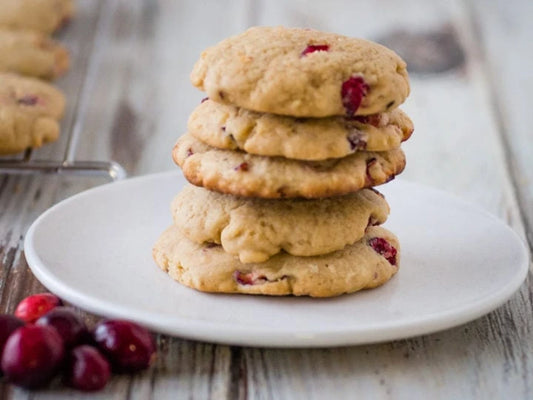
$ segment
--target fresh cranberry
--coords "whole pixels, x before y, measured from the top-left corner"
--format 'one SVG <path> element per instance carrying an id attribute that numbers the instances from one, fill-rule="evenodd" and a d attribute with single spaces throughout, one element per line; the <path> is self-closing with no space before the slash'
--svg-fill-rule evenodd
<path id="1" fill-rule="evenodd" d="M 316 52 L 319 51 L 328 51 L 329 49 L 329 45 L 325 44 L 321 45 L 309 45 L 305 48 L 301 54 L 301 56 L 304 56 L 310 53 Z"/>
<path id="2" fill-rule="evenodd" d="M 39 98 L 35 95 L 26 95 L 18 99 L 17 100 L 18 104 L 26 105 L 28 106 L 32 106 L 38 103 Z"/>
<path id="3" fill-rule="evenodd" d="M 6 342 L 8 338 L 11 334 L 14 331 L 18 328 L 24 326 L 24 322 L 17 318 L 11 315 L 3 314 L 5 315 L 0 315 L 0 357 L 2 353 Z"/>
<path id="4" fill-rule="evenodd" d="M 352 76 L 346 81 L 342 84 L 341 91 L 341 97 L 343 105 L 346 111 L 347 115 L 352 116 L 356 112 L 360 105 L 364 96 L 368 93 L 369 87 L 365 82 L 362 77 L 358 76 Z"/>
<path id="5" fill-rule="evenodd" d="M 28 323 L 32 323 L 40 317 L 56 307 L 62 305 L 62 301 L 56 296 L 50 293 L 42 293 L 29 296 L 22 300 L 17 306 L 14 313 L 15 316 Z"/>
<path id="6" fill-rule="evenodd" d="M 104 388 L 110 377 L 110 365 L 106 358 L 94 347 L 87 345 L 83 345 L 75 347 L 67 358 L 64 380 L 66 384 L 82 391 L 95 391 Z"/>
<path id="7" fill-rule="evenodd" d="M 379 254 L 386 258 L 389 263 L 396 266 L 396 259 L 397 251 L 388 241 L 383 238 L 378 237 L 374 237 L 369 240 L 369 245 Z"/>
<path id="8" fill-rule="evenodd" d="M 60 367 L 62 363 L 64 355 L 64 345 L 60 336 L 53 327 L 46 326 L 26 325 L 14 331 L 7 341 L 2 355 L 1 366 L 4 373 L 8 381 L 20 386 L 31 388 L 39 387 L 48 383 L 54 376 Z"/>
<path id="9" fill-rule="evenodd" d="M 132 372 L 148 368 L 155 358 L 155 345 L 151 334 L 144 328 L 132 322 L 121 320 L 106 320 L 99 323 L 96 327 L 94 333 L 94 339 L 101 351 L 108 357 L 112 364 L 114 369 L 120 372 Z"/>
<path id="10" fill-rule="evenodd" d="M 71 348 L 79 344 L 86 343 L 90 337 L 88 330 L 85 324 L 78 315 L 76 315 L 72 309 L 65 307 L 57 307 L 38 319 L 35 325 L 42 325 L 51 326 L 55 328 L 63 339 L 66 349 Z"/>
<path id="11" fill-rule="evenodd" d="M 248 171 L 249 169 L 249 164 L 246 162 L 244 162 L 235 167 L 234 168 L 235 171 Z"/>

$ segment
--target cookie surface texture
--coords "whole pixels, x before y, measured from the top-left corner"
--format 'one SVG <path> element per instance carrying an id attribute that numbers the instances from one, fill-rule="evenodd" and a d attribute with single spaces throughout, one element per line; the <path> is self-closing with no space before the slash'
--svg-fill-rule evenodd
<path id="1" fill-rule="evenodd" d="M 242 263 L 263 262 L 282 250 L 295 256 L 307 256 L 327 254 L 354 243 L 363 237 L 368 226 L 381 224 L 386 221 L 389 211 L 388 204 L 382 195 L 372 189 L 364 189 L 350 195 L 315 200 L 297 199 L 278 199 L 274 200 L 246 198 L 223 194 L 188 185 L 175 198 L 171 206 L 174 223 L 188 239 L 198 243 L 204 242 L 221 244 L 226 252 L 238 256 Z"/>
<path id="2" fill-rule="evenodd" d="M 12 72 L 45 79 L 54 79 L 61 75 L 68 69 L 69 63 L 69 56 L 67 50 L 57 42 L 40 33 L 28 31 L 14 31 L 0 28 L 0 58 L 0 72 Z"/>
<path id="3" fill-rule="evenodd" d="M 59 137 L 59 120 L 63 114 L 65 105 L 65 99 L 63 93 L 47 83 L 34 78 L 22 77 L 17 75 L 0 73 L 0 154 L 11 154 L 23 151 L 29 147 L 40 147 L 43 143 L 55 140 Z"/>
<path id="4" fill-rule="evenodd" d="M 407 115 L 399 109 L 377 115 L 348 118 L 343 117 L 315 118 L 294 118 L 255 112 L 229 105 L 222 104 L 209 100 L 201 103 L 190 116 L 188 124 L 188 132 L 200 140 L 214 147 L 235 150 L 239 149 L 248 153 L 267 156 L 281 156 L 292 159 L 311 160 L 324 160 L 330 158 L 341 158 L 360 150 L 373 151 L 385 151 L 398 148 L 402 142 L 408 139 L 413 131 L 413 124 Z"/>
<path id="5" fill-rule="evenodd" d="M 74 14 L 74 5 L 72 0 L 2 0 L 0 10 L 0 26 L 12 29 L 31 30 L 49 34 L 62 27 Z"/>
<path id="6" fill-rule="evenodd" d="M 179 138 L 173 150 L 174 161 L 181 167 L 187 180 L 195 185 L 220 192 L 241 196 L 271 198 L 291 198 L 295 197 L 318 198 L 352 193 L 360 189 L 385 183 L 401 172 L 405 166 L 405 157 L 401 148 L 385 152 L 357 152 L 344 158 L 321 161 L 307 161 L 293 160 L 281 157 L 268 157 L 253 155 L 238 151 L 224 150 L 211 147 L 196 139 L 188 133 Z"/>
<path id="7" fill-rule="evenodd" d="M 338 115 L 371 115 L 391 110 L 401 104 L 409 94 L 409 85 L 405 62 L 392 51 L 378 44 L 364 40 L 307 29 L 276 27 L 254 27 L 239 35 L 231 37 L 204 51 L 194 67 L 190 77 L 193 85 L 206 92 L 210 99 L 218 102 L 232 104 L 255 111 L 300 117 L 324 117 Z"/>
<path id="8" fill-rule="evenodd" d="M 153 256 L 157 264 L 174 279 L 189 287 L 206 292 L 257 294 L 270 295 L 288 295 L 322 297 L 331 297 L 368 288 L 374 288 L 385 283 L 397 272 L 399 264 L 399 247 L 397 239 L 392 233 L 381 227 L 370 227 L 365 235 L 360 241 L 341 250 L 321 256 L 299 257 L 281 253 L 263 263 L 243 264 L 235 257 L 223 251 L 221 246 L 196 244 L 185 237 L 176 226 L 171 226 L 160 236 L 153 249 Z"/>

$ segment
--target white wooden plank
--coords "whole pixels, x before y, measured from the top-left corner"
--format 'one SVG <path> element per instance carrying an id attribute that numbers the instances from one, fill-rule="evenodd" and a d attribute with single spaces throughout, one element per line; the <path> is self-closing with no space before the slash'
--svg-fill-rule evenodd
<path id="1" fill-rule="evenodd" d="M 524 0 L 514 2 L 496 1 L 490 2 L 472 1 L 472 14 L 476 16 L 476 26 L 487 62 L 485 65 L 488 78 L 491 84 L 490 100 L 493 106 L 504 137 L 504 144 L 509 152 L 507 156 L 513 175 L 522 211 L 529 227 L 529 244 L 533 244 L 533 171 L 531 158 L 533 154 L 533 136 L 531 129 L 533 122 L 533 115 L 530 110 L 530 94 L 533 89 L 533 27 L 531 23 L 533 12 L 533 2 Z"/>

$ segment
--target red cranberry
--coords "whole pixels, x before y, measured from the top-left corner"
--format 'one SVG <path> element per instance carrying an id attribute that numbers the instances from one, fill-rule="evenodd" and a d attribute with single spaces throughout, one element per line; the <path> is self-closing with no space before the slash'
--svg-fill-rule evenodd
<path id="1" fill-rule="evenodd" d="M 54 376 L 60 367 L 62 363 L 64 355 L 64 347 L 63 342 L 60 336 L 54 328 L 47 326 L 26 325 L 13 332 L 6 342 L 1 362 L 2 369 L 8 381 L 20 386 L 31 388 L 39 387 L 48 383 Z"/>
<path id="2" fill-rule="evenodd" d="M 373 237 L 375 238 L 370 239 L 368 243 L 376 252 L 386 258 L 389 263 L 396 266 L 396 259 L 397 251 L 388 241 L 383 238 L 377 237 Z"/>
<path id="3" fill-rule="evenodd" d="M 301 56 L 305 56 L 307 54 L 319 51 L 328 51 L 329 49 L 329 45 L 325 44 L 321 45 L 309 45 L 305 48 L 301 54 Z"/>
<path id="4" fill-rule="evenodd" d="M 366 180 L 365 184 L 369 185 L 373 183 L 373 178 L 370 173 L 370 169 L 377 163 L 377 159 L 373 157 L 366 161 Z"/>
<path id="5" fill-rule="evenodd" d="M 83 345 L 75 347 L 67 358 L 64 380 L 66 384 L 82 391 L 95 391 L 104 388 L 110 377 L 110 365 L 106 358 L 94 347 L 87 345 Z"/>
<path id="6" fill-rule="evenodd" d="M 267 278 L 263 275 L 257 275 L 256 273 L 252 272 L 242 272 L 237 270 L 233 273 L 233 277 L 236 282 L 241 285 L 251 285 L 262 284 L 266 282 L 267 282 Z"/>
<path id="7" fill-rule="evenodd" d="M 28 106 L 32 106 L 38 103 L 39 98 L 35 95 L 26 95 L 18 99 L 17 100 L 18 104 L 26 105 Z"/>
<path id="8" fill-rule="evenodd" d="M 155 360 L 155 345 L 151 334 L 144 328 L 132 322 L 121 320 L 106 320 L 99 323 L 96 327 L 94 333 L 94 339 L 98 346 L 111 362 L 114 369 L 120 372 L 132 372 L 147 368 Z"/>
<path id="9" fill-rule="evenodd" d="M 66 349 L 71 348 L 79 344 L 88 342 L 90 336 L 86 326 L 79 316 L 75 314 L 73 310 L 66 307 L 57 307 L 38 319 L 35 325 L 42 325 L 51 326 L 55 328 L 63 339 Z"/>
<path id="10" fill-rule="evenodd" d="M 3 314 L 5 315 L 0 315 L 0 357 L 2 353 L 6 342 L 8 338 L 11 334 L 14 331 L 18 328 L 24 326 L 24 322 L 17 318 L 11 315 Z"/>
<path id="11" fill-rule="evenodd" d="M 40 317 L 56 307 L 62 305 L 62 301 L 56 296 L 50 293 L 43 293 L 39 294 L 36 294 L 25 298 L 18 304 L 15 310 L 15 316 L 28 323 L 32 323 Z"/>
<path id="12" fill-rule="evenodd" d="M 242 162 L 242 163 L 238 165 L 235 167 L 234 168 L 235 171 L 248 171 L 249 169 L 249 164 L 246 162 Z"/>
<path id="13" fill-rule="evenodd" d="M 368 124 L 373 125 L 371 126 L 379 127 L 381 120 L 381 114 L 371 114 L 373 115 L 359 116 L 352 116 L 351 118 L 361 123 Z"/>
<path id="14" fill-rule="evenodd" d="M 346 81 L 342 84 L 341 91 L 341 97 L 343 105 L 346 111 L 347 115 L 351 116 L 356 112 L 360 105 L 363 98 L 367 93 L 369 89 L 369 87 L 365 82 L 362 77 L 358 76 L 352 76 Z"/>

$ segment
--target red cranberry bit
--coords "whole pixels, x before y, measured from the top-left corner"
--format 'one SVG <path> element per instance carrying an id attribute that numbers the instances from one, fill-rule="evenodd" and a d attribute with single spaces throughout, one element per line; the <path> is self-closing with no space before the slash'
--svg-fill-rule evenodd
<path id="1" fill-rule="evenodd" d="M 110 377 L 110 367 L 109 363 L 101 353 L 94 347 L 86 345 L 82 345 L 73 349 L 67 359 L 64 379 L 66 384 L 82 391 L 95 391 L 104 388 Z"/>
<path id="2" fill-rule="evenodd" d="M 2 353 L 6 342 L 8 338 L 11 334 L 13 332 L 20 327 L 24 326 L 24 322 L 21 320 L 11 315 L 0 315 L 0 357 Z"/>
<path id="3" fill-rule="evenodd" d="M 1 365 L 3 371 L 8 381 L 16 385 L 31 388 L 41 387 L 49 383 L 59 369 L 62 363 L 64 355 L 64 347 L 62 339 L 54 328 L 46 326 L 27 325 L 16 330 L 8 339 L 2 356 Z"/>
<path id="4" fill-rule="evenodd" d="M 361 123 L 368 124 L 369 124 L 375 127 L 379 127 L 381 120 L 381 114 L 371 114 L 373 115 L 359 116 L 352 116 L 351 118 Z"/>
<path id="5" fill-rule="evenodd" d="M 94 332 L 94 339 L 101 351 L 107 356 L 115 370 L 119 372 L 133 372 L 148 368 L 155 359 L 155 345 L 151 334 L 144 328 L 132 322 L 121 320 L 105 320 L 98 324 Z"/>
<path id="6" fill-rule="evenodd" d="M 268 279 L 263 275 L 257 275 L 256 273 L 252 272 L 242 272 L 237 270 L 233 273 L 233 277 L 236 282 L 241 285 L 253 285 L 265 283 Z"/>
<path id="7" fill-rule="evenodd" d="M 397 250 L 386 240 L 383 238 L 375 237 L 370 239 L 368 243 L 376 252 L 386 258 L 389 263 L 396 266 L 396 260 Z"/>
<path id="8" fill-rule="evenodd" d="M 26 95 L 18 99 L 17 100 L 18 104 L 26 105 L 29 106 L 33 106 L 37 104 L 39 99 L 36 95 Z"/>
<path id="9" fill-rule="evenodd" d="M 249 169 L 249 164 L 247 162 L 243 162 L 234 168 L 235 171 L 248 171 Z"/>
<path id="10" fill-rule="evenodd" d="M 186 157 L 189 157 L 193 155 L 194 153 L 191 148 L 188 148 L 187 150 Z"/>
<path id="11" fill-rule="evenodd" d="M 90 335 L 86 326 L 79 316 L 75 314 L 73 310 L 66 307 L 57 307 L 40 318 L 36 321 L 36 325 L 46 326 L 50 326 L 54 327 L 63 339 L 66 349 L 71 348 L 79 344 L 86 343 L 90 340 Z"/>
<path id="12" fill-rule="evenodd" d="M 358 76 L 352 76 L 346 81 L 342 84 L 341 91 L 341 97 L 343 105 L 346 111 L 347 115 L 352 116 L 356 112 L 360 105 L 364 96 L 368 93 L 369 87 L 365 82 L 362 77 Z"/>
<path id="13" fill-rule="evenodd" d="M 40 293 L 42 294 L 37 294 L 27 297 L 20 302 L 17 306 L 14 313 L 15 316 L 28 323 L 32 323 L 40 317 L 50 311 L 54 308 L 62 305 L 62 301 L 56 296 L 50 293 Z"/>
<path id="14" fill-rule="evenodd" d="M 328 51 L 329 49 L 329 45 L 325 44 L 321 45 L 309 45 L 305 48 L 301 54 L 301 56 L 304 56 L 310 53 L 316 52 L 319 51 Z"/>
<path id="15" fill-rule="evenodd" d="M 208 100 L 209 100 L 209 97 L 206 97 L 202 99 L 201 102 L 202 103 L 203 103 Z"/>

